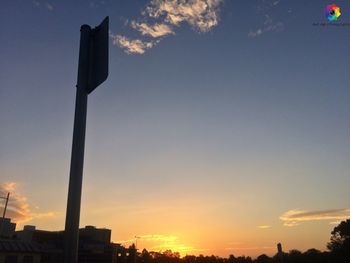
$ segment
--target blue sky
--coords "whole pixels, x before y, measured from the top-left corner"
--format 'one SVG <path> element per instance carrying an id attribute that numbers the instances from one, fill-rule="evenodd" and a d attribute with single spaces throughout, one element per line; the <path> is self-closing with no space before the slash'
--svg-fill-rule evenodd
<path id="1" fill-rule="evenodd" d="M 98 25 L 106 15 L 110 16 L 110 72 L 108 80 L 89 96 L 83 199 L 81 225 L 93 224 L 112 228 L 114 241 L 127 240 L 137 235 L 176 236 L 169 247 L 183 249 L 183 253 L 249 254 L 274 253 L 276 241 L 282 241 L 287 248 L 305 249 L 312 247 L 324 249 L 334 222 L 350 216 L 349 191 L 350 122 L 349 57 L 350 26 L 334 26 L 335 23 L 350 23 L 350 4 L 346 1 L 230 1 L 203 1 L 167 1 L 173 9 L 166 11 L 158 1 L 38 1 L 6 0 L 1 3 L 0 60 L 0 172 L 3 191 L 10 189 L 14 192 L 13 215 L 22 224 L 36 224 L 41 228 L 62 229 L 64 223 L 72 134 L 79 41 L 79 29 L 82 24 Z M 327 23 L 323 10 L 330 2 L 339 5 L 343 15 L 332 25 L 318 26 L 313 23 Z M 128 51 L 125 43 L 152 43 L 152 48 L 144 48 L 143 55 Z M 150 26 L 165 24 L 168 34 L 157 37 L 150 35 Z M 141 246 L 157 249 L 160 245 L 140 241 Z M 168 19 L 170 14 L 177 14 L 181 21 L 177 23 Z M 157 17 L 150 17 L 148 10 L 163 12 Z M 115 36 L 123 36 L 128 42 L 121 43 Z M 205 9 L 195 9 L 196 5 L 208 4 Z"/>

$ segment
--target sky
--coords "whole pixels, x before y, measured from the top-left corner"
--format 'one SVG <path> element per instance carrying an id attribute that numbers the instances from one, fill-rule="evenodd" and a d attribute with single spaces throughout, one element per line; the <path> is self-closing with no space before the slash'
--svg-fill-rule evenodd
<path id="1" fill-rule="evenodd" d="M 256 256 L 263 253 L 276 254 L 276 243 L 281 242 L 284 250 L 316 248 L 324 251 L 332 229 L 342 220 L 350 217 L 350 162 L 350 99 L 349 82 L 350 3 L 346 1 L 228 0 L 76 0 L 2 0 L 0 6 L 0 195 L 11 192 L 8 214 L 21 230 L 26 223 L 47 230 L 60 230 L 64 228 L 72 136 L 79 47 L 80 28 L 81 24 L 98 25 L 106 15 L 110 17 L 110 56 L 108 80 L 89 95 L 82 202 L 80 224 L 111 228 L 113 241 L 129 246 L 138 235 L 137 248 L 158 251 L 169 249 L 182 253 L 226 256 L 230 254 Z M 334 3 L 340 7 L 341 15 L 337 21 L 329 22 L 324 13 L 325 6 Z"/>

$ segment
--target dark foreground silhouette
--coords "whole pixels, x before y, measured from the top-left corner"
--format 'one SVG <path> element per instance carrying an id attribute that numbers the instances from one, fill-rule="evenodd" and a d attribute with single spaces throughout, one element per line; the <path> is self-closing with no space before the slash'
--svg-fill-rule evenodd
<path id="1" fill-rule="evenodd" d="M 181 258 L 179 253 L 168 250 L 163 252 L 149 252 L 145 249 L 138 253 L 134 244 L 128 248 L 116 243 L 111 242 L 111 230 L 104 228 L 97 228 L 93 226 L 88 226 L 79 229 L 79 238 L 78 263 L 253 263 L 350 263 L 350 219 L 342 222 L 331 231 L 330 241 L 327 245 L 328 251 L 322 252 L 315 249 L 310 249 L 304 252 L 294 250 L 284 253 L 279 243 L 276 247 L 276 255 L 270 256 L 263 254 L 254 259 L 250 257 L 242 256 L 237 257 L 231 254 L 228 258 L 223 258 L 216 256 L 200 256 L 187 255 Z M 20 263 L 68 263 L 63 258 L 64 231 L 54 231 L 40 230 L 33 226 L 24 226 L 23 230 L 15 231 L 16 224 L 11 222 L 9 218 L 0 218 L 0 263 L 4 262 L 9 263 L 13 262 Z"/>
<path id="2" fill-rule="evenodd" d="M 342 222 L 337 226 L 334 229 L 331 233 L 330 241 L 327 245 L 329 251 L 323 252 L 313 248 L 303 252 L 296 250 L 292 250 L 287 253 L 283 253 L 283 263 L 350 263 L 350 219 Z M 236 257 L 232 254 L 227 258 L 223 258 L 216 256 L 205 256 L 201 255 L 197 256 L 188 255 L 182 258 L 178 252 L 172 252 L 171 250 L 167 250 L 162 253 L 158 252 L 149 252 L 144 249 L 138 256 L 138 263 L 253 263 L 281 263 L 281 260 L 278 254 L 272 257 L 263 254 L 259 256 L 254 260 L 250 257 L 242 256 Z"/>

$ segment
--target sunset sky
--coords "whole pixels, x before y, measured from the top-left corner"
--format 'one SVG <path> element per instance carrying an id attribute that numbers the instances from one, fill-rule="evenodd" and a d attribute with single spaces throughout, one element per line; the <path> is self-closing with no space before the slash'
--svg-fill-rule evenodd
<path id="1" fill-rule="evenodd" d="M 108 80 L 89 96 L 81 215 L 80 226 L 91 225 L 112 229 L 112 240 L 129 246 L 138 235 L 138 248 L 156 251 L 170 249 L 182 253 L 226 256 L 230 254 L 256 256 L 263 253 L 276 254 L 276 244 L 281 241 L 284 250 L 316 248 L 324 251 L 334 225 L 350 216 L 350 88 L 350 1 L 254 0 L 76 0 L 2 0 L 0 6 L 0 193 L 2 197 L 10 190 L 11 196 L 8 214 L 21 230 L 25 224 L 36 225 L 39 229 L 60 230 L 64 228 L 71 149 L 80 30 L 81 24 L 98 25 L 107 14 L 110 18 L 110 68 Z M 327 22 L 323 9 L 332 2 L 341 7 L 341 17 L 330 25 L 320 26 Z"/>

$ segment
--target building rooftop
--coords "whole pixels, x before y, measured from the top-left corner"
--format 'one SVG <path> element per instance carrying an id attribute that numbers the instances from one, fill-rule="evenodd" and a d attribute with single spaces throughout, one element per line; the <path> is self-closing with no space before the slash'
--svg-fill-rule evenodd
<path id="1" fill-rule="evenodd" d="M 41 253 L 42 251 L 41 247 L 38 245 L 33 243 L 25 242 L 17 240 L 0 239 L 0 251 L 5 252 L 16 252 L 29 253 L 27 252 L 34 253 Z"/>

